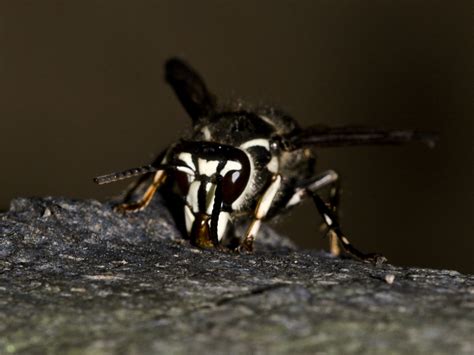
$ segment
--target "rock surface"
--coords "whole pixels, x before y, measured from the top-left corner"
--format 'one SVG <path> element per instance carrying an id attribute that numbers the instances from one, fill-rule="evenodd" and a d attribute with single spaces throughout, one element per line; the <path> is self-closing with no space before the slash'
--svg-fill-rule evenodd
<path id="1" fill-rule="evenodd" d="M 0 311 L 0 353 L 80 353 L 97 354 L 120 353 L 250 353 L 403 353 L 450 354 L 474 353 L 474 277 L 451 271 L 405 268 L 388 265 L 377 267 L 350 260 L 333 258 L 321 252 L 296 250 L 288 241 L 265 228 L 255 255 L 244 255 L 195 249 L 181 238 L 165 208 L 158 202 L 143 212 L 124 217 L 113 212 L 110 204 L 54 198 L 39 199 L 17 199 L 12 202 L 10 211 L 0 216 Z"/>

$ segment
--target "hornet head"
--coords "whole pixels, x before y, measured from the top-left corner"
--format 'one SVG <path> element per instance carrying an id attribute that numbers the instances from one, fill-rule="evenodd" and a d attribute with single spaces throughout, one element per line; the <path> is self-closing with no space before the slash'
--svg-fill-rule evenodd
<path id="1" fill-rule="evenodd" d="M 215 247 L 223 237 L 230 219 L 230 215 L 239 204 L 239 200 L 244 198 L 251 185 L 251 163 L 249 157 L 243 150 L 227 145 L 211 142 L 202 142 L 182 141 L 172 148 L 164 163 L 177 167 L 172 174 L 180 193 L 184 198 L 184 214 L 187 232 L 192 242 L 201 247 Z"/>

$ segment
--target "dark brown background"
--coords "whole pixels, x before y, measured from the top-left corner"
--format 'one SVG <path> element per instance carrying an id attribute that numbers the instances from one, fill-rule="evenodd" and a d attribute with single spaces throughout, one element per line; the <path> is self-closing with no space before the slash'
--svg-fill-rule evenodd
<path id="1" fill-rule="evenodd" d="M 292 114 L 302 123 L 360 124 L 388 127 L 436 129 L 441 133 L 441 141 L 434 151 L 419 145 L 400 147 L 368 147 L 328 149 L 320 152 L 320 169 L 334 168 L 342 175 L 344 187 L 342 222 L 351 239 L 363 249 L 384 253 L 393 263 L 449 268 L 473 273 L 473 123 L 473 5 L 470 1 L 258 1 L 121 1 L 3 1 L 0 6 L 0 148 L 2 155 L 0 207 L 5 210 L 11 197 L 34 195 L 61 195 L 103 199 L 119 191 L 124 185 L 97 187 L 90 181 L 93 176 L 147 163 L 160 150 L 188 129 L 191 123 L 163 80 L 163 63 L 168 57 L 178 55 L 188 60 L 204 75 L 210 88 L 222 98 L 241 97 L 251 102 L 276 104 Z M 325 244 L 316 230 L 320 220 L 311 204 L 307 203 L 293 212 L 279 228 L 304 246 L 321 247 Z"/>

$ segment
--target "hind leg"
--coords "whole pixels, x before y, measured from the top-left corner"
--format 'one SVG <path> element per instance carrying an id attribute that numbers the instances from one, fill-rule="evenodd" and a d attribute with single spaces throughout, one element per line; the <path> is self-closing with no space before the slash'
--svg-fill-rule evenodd
<path id="1" fill-rule="evenodd" d="M 379 264 L 386 260 L 383 256 L 373 253 L 366 254 L 361 252 L 350 243 L 348 239 L 343 233 L 339 224 L 338 212 L 338 208 L 340 197 L 340 192 L 339 181 L 337 173 L 331 170 L 327 171 L 301 183 L 297 188 L 294 195 L 289 201 L 287 206 L 298 203 L 303 198 L 307 196 L 311 196 L 316 206 L 318 211 L 322 217 L 327 228 L 330 240 L 330 250 L 333 255 L 340 255 L 342 250 L 346 254 L 356 259 Z M 330 190 L 329 203 L 324 202 L 316 191 L 329 186 Z"/>
<path id="2" fill-rule="evenodd" d="M 386 261 L 386 258 L 381 255 L 374 253 L 364 254 L 366 253 L 361 252 L 351 244 L 347 237 L 346 237 L 342 231 L 336 216 L 332 212 L 330 209 L 317 193 L 313 192 L 311 194 L 314 202 L 319 212 L 323 218 L 329 229 L 333 231 L 340 243 L 345 253 L 349 255 L 354 258 L 364 261 L 369 262 L 376 264 L 380 264 Z"/>
<path id="3" fill-rule="evenodd" d="M 289 207 L 299 203 L 304 198 L 311 194 L 311 193 L 330 186 L 328 207 L 337 217 L 340 198 L 340 187 L 338 174 L 332 170 L 328 170 L 300 183 L 296 189 L 294 194 L 285 207 Z M 321 225 L 321 229 L 323 233 L 327 234 L 329 241 L 329 246 L 331 254 L 336 256 L 340 255 L 341 251 L 337 237 L 333 231 L 323 222 Z"/>

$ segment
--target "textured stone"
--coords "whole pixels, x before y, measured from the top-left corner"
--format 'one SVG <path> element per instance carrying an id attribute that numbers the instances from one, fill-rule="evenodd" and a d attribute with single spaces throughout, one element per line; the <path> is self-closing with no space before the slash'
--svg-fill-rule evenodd
<path id="1" fill-rule="evenodd" d="M 112 211 L 110 204 L 54 198 L 17 199 L 12 202 L 10 211 L 0 216 L 0 310 L 0 353 L 89 353 L 96 354 L 119 353 L 238 353 L 427 353 L 474 353 L 474 277 L 453 271 L 395 267 L 389 264 L 377 267 L 355 261 L 333 258 L 322 252 L 297 250 L 290 242 L 266 228 L 261 233 L 255 254 L 243 255 L 194 248 L 179 235 L 166 209 L 158 201 L 141 213 L 123 216 Z"/>

